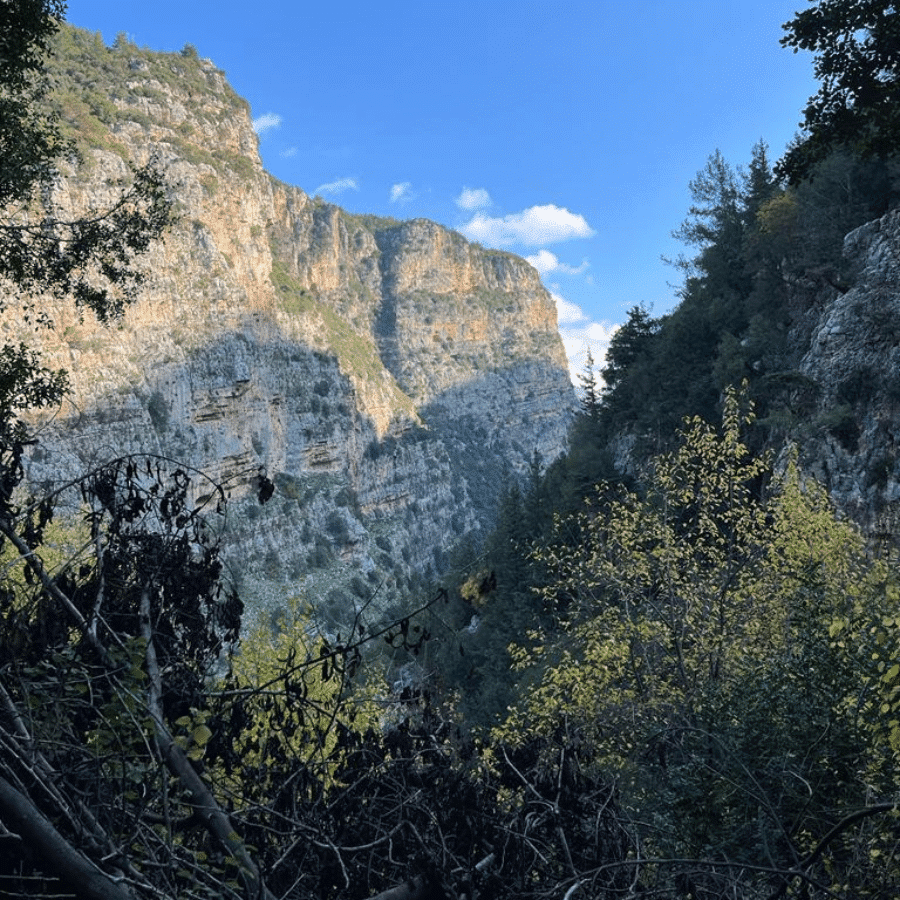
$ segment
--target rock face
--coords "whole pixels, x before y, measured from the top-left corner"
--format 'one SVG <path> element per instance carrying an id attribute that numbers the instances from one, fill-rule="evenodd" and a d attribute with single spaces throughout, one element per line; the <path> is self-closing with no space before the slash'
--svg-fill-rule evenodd
<path id="1" fill-rule="evenodd" d="M 802 441 L 801 462 L 828 488 L 838 508 L 857 521 L 869 536 L 896 546 L 900 541 L 900 361 L 900 210 L 896 210 L 853 231 L 845 239 L 844 252 L 852 274 L 851 286 L 843 293 L 832 292 L 822 297 L 822 306 L 809 349 L 802 362 L 800 370 L 818 385 L 817 428 Z"/>
<path id="2" fill-rule="evenodd" d="M 411 588 L 416 572 L 440 569 L 453 543 L 488 526 L 494 498 L 508 475 L 523 472 L 536 451 L 548 462 L 562 451 L 574 400 L 552 301 L 535 270 L 519 258 L 470 245 L 458 234 L 426 220 L 403 222 L 353 215 L 275 180 L 263 170 L 248 109 L 213 65 L 190 54 L 154 54 L 122 42 L 107 49 L 97 37 L 68 27 L 61 36 L 59 101 L 64 119 L 86 143 L 83 162 L 60 180 L 55 201 L 73 214 L 113 194 L 105 185 L 155 155 L 170 181 L 178 215 L 176 227 L 147 257 L 147 287 L 122 321 L 105 329 L 61 306 L 52 310 L 56 330 L 43 338 L 46 361 L 70 370 L 72 403 L 46 423 L 28 465 L 31 481 L 49 484 L 77 474 L 96 461 L 145 450 L 183 461 L 228 486 L 232 497 L 228 546 L 246 594 L 263 604 L 303 593 L 325 616 L 337 619 L 375 593 L 384 606 Z M 254 499 L 253 478 L 261 466 L 276 483 L 275 497 L 263 507 Z M 25 332 L 23 323 L 3 322 L 7 338 Z"/>

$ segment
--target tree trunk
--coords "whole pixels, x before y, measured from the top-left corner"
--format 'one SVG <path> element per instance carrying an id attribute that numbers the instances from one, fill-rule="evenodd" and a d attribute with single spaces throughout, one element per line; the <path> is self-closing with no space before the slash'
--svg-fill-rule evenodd
<path id="1" fill-rule="evenodd" d="M 369 900 L 444 900 L 443 892 L 435 893 L 427 879 L 422 876 L 418 876 L 374 896 Z"/>
<path id="2" fill-rule="evenodd" d="M 134 900 L 133 895 L 125 885 L 116 881 L 79 852 L 56 830 L 52 824 L 27 798 L 0 775 L 0 817 L 9 829 L 15 831 L 40 856 L 41 866 L 47 873 L 60 879 L 83 900 Z"/>

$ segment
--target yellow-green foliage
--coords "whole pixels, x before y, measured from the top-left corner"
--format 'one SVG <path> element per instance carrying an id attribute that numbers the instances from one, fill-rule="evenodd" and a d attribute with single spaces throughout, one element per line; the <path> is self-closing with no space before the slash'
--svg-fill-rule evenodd
<path id="1" fill-rule="evenodd" d="M 851 609 L 834 617 L 830 624 L 829 634 L 835 650 L 853 661 L 861 675 L 860 691 L 843 699 L 844 709 L 848 715 L 859 715 L 874 751 L 868 775 L 872 782 L 890 790 L 895 786 L 900 772 L 900 590 L 896 578 L 896 558 L 891 566 L 883 562 L 875 563 L 875 574 L 882 576 L 878 593 L 856 592 Z"/>
<path id="2" fill-rule="evenodd" d="M 793 237 L 793 232 L 796 227 L 798 211 L 798 204 L 795 194 L 785 192 L 776 194 L 773 198 L 763 203 L 757 213 L 757 224 L 761 233 L 770 238 L 781 238 L 788 240 Z"/>
<path id="3" fill-rule="evenodd" d="M 319 300 L 298 284 L 284 265 L 276 260 L 273 264 L 271 279 L 276 290 L 281 308 L 291 315 L 318 319 L 324 327 L 327 346 L 335 353 L 342 368 L 346 373 L 362 377 L 373 378 L 383 372 L 384 368 L 371 337 L 358 332 L 329 306 Z"/>
<path id="4" fill-rule="evenodd" d="M 887 792 L 896 783 L 900 730 L 900 620 L 896 582 L 888 566 L 870 559 L 857 531 L 837 519 L 823 490 L 801 476 L 791 459 L 777 476 L 749 452 L 739 436 L 748 419 L 735 392 L 727 396 L 721 430 L 694 419 L 688 423 L 678 450 L 655 460 L 641 492 L 600 493 L 586 513 L 558 525 L 559 542 L 539 553 L 554 574 L 541 593 L 559 612 L 556 628 L 531 635 L 531 643 L 511 650 L 530 687 L 496 735 L 514 743 L 538 735 L 566 734 L 590 749 L 593 763 L 618 781 L 626 804 L 660 824 L 657 850 L 694 855 L 715 852 L 760 859 L 771 845 L 790 841 L 797 853 L 810 852 L 827 829 L 824 810 L 865 804 L 875 765 Z"/>
<path id="5" fill-rule="evenodd" d="M 57 518 L 46 525 L 44 531 L 44 538 L 39 552 L 44 570 L 54 577 L 59 577 L 65 569 L 76 570 L 80 561 L 93 550 L 89 527 L 82 516 L 71 515 L 66 517 Z M 27 571 L 27 562 L 10 542 L 5 541 L 0 550 L 0 584 L 9 589 L 20 609 L 26 609 L 36 591 L 37 586 L 35 577 Z"/>
<path id="6" fill-rule="evenodd" d="M 314 774 L 326 784 L 340 760 L 335 755 L 338 728 L 351 728 L 363 732 L 378 724 L 379 711 L 370 692 L 363 687 L 351 684 L 339 661 L 335 663 L 323 638 L 315 636 L 310 619 L 293 599 L 271 623 L 260 622 L 244 636 L 233 664 L 233 675 L 237 693 L 249 698 L 242 708 L 247 722 L 235 744 L 244 766 L 244 776 L 264 780 L 267 762 L 277 759 Z M 192 721 L 186 724 L 187 735 L 206 722 Z"/>
<path id="7" fill-rule="evenodd" d="M 765 463 L 753 459 L 739 437 L 742 417 L 736 397 L 731 398 L 721 433 L 699 420 L 690 422 L 680 449 L 655 461 L 648 493 L 624 492 L 579 517 L 579 544 L 560 544 L 541 553 L 557 576 L 543 591 L 550 603 L 562 592 L 574 600 L 563 616 L 565 639 L 549 643 L 539 634 L 535 646 L 514 648 L 514 657 L 522 668 L 544 661 L 550 664 L 521 717 L 555 715 L 564 697 L 568 713 L 602 728 L 609 751 L 627 755 L 642 738 L 640 730 L 677 707 L 679 715 L 690 716 L 702 701 L 703 687 L 734 668 L 747 645 L 766 640 L 779 627 L 767 597 L 759 592 L 766 512 L 752 497 L 751 484 L 760 475 Z"/>

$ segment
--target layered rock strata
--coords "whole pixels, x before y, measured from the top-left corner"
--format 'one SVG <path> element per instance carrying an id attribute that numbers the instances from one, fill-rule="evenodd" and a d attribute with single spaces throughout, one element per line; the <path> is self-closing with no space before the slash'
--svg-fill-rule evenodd
<path id="1" fill-rule="evenodd" d="M 436 223 L 355 216 L 271 178 L 262 166 L 248 108 L 213 64 L 192 54 L 155 54 L 122 42 L 107 49 L 96 36 L 66 28 L 60 53 L 60 102 L 65 120 L 83 142 L 83 160 L 60 180 L 54 200 L 73 216 L 114 196 L 114 184 L 151 157 L 165 170 L 178 216 L 174 229 L 146 258 L 146 288 L 122 320 L 105 329 L 63 305 L 51 306 L 55 330 L 40 336 L 47 361 L 69 370 L 73 393 L 65 408 L 40 422 L 40 442 L 28 461 L 32 482 L 49 485 L 77 475 L 96 462 L 126 453 L 152 452 L 181 461 L 226 485 L 232 498 L 228 547 L 246 594 L 264 606 L 299 593 L 333 619 L 375 595 L 383 606 L 400 598 L 422 573 L 438 572 L 458 539 L 483 533 L 504 480 L 524 472 L 536 451 L 547 462 L 561 452 L 575 402 L 551 299 L 533 268 L 513 255 L 484 250 Z M 264 507 L 255 500 L 254 477 L 261 467 L 274 481 L 277 493 Z M 33 338 L 22 321 L 3 321 L 5 336 Z"/>

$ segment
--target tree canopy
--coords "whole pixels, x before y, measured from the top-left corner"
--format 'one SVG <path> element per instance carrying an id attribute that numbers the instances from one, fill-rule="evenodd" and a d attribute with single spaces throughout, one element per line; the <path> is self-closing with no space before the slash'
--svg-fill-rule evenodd
<path id="1" fill-rule="evenodd" d="M 553 574 L 540 591 L 546 605 L 556 610 L 557 625 L 537 630 L 513 652 L 528 687 L 496 734 L 515 744 L 537 734 L 552 734 L 590 759 L 588 770 L 616 781 L 625 815 L 632 817 L 636 857 L 648 860 L 641 878 L 647 887 L 674 876 L 678 859 L 695 861 L 681 870 L 701 897 L 756 896 L 766 883 L 780 887 L 773 897 L 795 890 L 882 897 L 900 885 L 900 868 L 882 861 L 897 850 L 888 819 L 897 759 L 882 751 L 900 734 L 892 725 L 871 740 L 880 699 L 862 706 L 867 684 L 885 699 L 900 677 L 888 661 L 900 648 L 895 620 L 896 579 L 887 566 L 869 561 L 862 541 L 849 525 L 838 522 L 821 489 L 799 475 L 792 461 L 779 474 L 750 452 L 740 435 L 750 421 L 736 392 L 729 392 L 720 430 L 697 419 L 687 423 L 678 448 L 654 460 L 640 492 L 602 487 L 576 523 L 560 518 L 557 539 L 535 552 Z M 863 620 L 881 632 L 880 668 L 837 637 Z M 882 821 L 874 830 L 845 829 L 841 823 L 865 810 Z"/>
<path id="2" fill-rule="evenodd" d="M 0 121 L 0 207 L 27 197 L 34 184 L 48 176 L 51 162 L 62 148 L 59 134 L 53 123 L 35 112 L 35 102 L 44 95 L 46 87 L 41 78 L 50 41 L 57 28 L 65 8 L 63 0 L 23 0 L 19 3 L 4 3 L 0 8 Z"/>
<path id="3" fill-rule="evenodd" d="M 803 133 L 779 163 L 778 171 L 793 184 L 810 175 L 814 167 L 835 150 L 843 147 L 863 156 L 895 157 L 900 136 L 900 17 L 895 4 L 886 0 L 818 0 L 810 8 L 799 11 L 784 27 L 783 45 L 794 49 L 811 51 L 815 54 L 814 71 L 821 84 L 818 92 L 806 104 L 802 125 Z"/>

